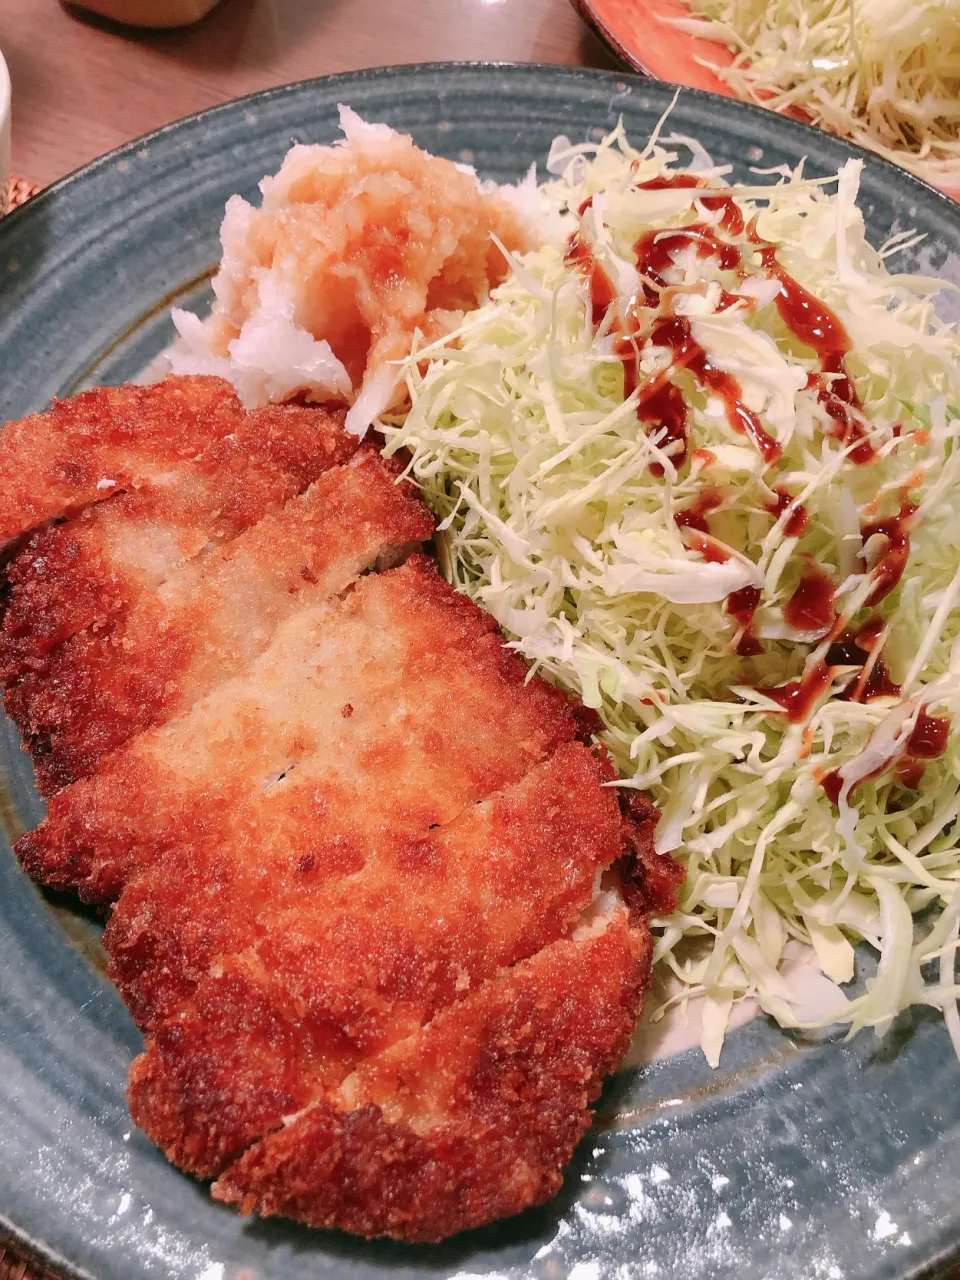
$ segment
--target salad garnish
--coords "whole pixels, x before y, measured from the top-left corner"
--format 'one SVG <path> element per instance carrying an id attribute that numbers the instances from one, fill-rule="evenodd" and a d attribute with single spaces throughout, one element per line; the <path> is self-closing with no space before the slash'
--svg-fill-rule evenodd
<path id="1" fill-rule="evenodd" d="M 837 996 L 824 1020 L 883 1031 L 912 1003 L 940 1007 L 960 1055 L 953 963 L 960 917 L 960 739 L 957 717 L 960 690 L 960 339 L 935 310 L 939 282 L 890 270 L 909 232 L 876 249 L 867 240 L 857 198 L 861 162 L 851 161 L 831 180 L 783 168 L 737 185 L 695 145 L 693 165 L 680 166 L 682 139 L 633 148 L 620 126 L 599 144 L 555 143 L 541 199 L 564 236 L 512 261 L 512 274 L 452 335 L 415 351 L 402 367 L 410 408 L 382 421 L 389 453 L 410 450 L 409 471 L 442 517 L 443 557 L 450 578 L 497 617 L 517 651 L 598 711 L 624 786 L 648 792 L 662 810 L 656 846 L 684 860 L 688 875 L 677 913 L 657 921 L 656 961 L 679 984 L 674 1003 L 703 998 L 703 1052 L 716 1065 L 733 1003 L 752 996 L 785 1027 L 799 1027 L 803 997 L 789 963 L 791 944 L 810 946 Z M 859 993 L 847 991 L 860 941 L 879 953 L 878 969 Z"/>

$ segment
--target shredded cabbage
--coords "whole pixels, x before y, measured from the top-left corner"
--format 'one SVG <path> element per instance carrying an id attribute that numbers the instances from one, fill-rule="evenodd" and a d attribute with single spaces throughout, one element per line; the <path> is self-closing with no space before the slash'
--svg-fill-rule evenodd
<path id="1" fill-rule="evenodd" d="M 694 18 L 673 20 L 680 29 L 725 43 L 737 54 L 731 66 L 712 68 L 737 94 L 777 110 L 798 107 L 817 124 L 873 150 L 938 185 L 960 186 L 960 13 L 956 0 L 769 0 L 687 0 Z"/>
<path id="2" fill-rule="evenodd" d="M 757 185 L 732 187 L 700 152 L 702 187 L 644 191 L 641 184 L 677 172 L 678 153 L 654 140 L 638 153 L 619 128 L 599 145 L 555 143 L 541 196 L 556 225 L 587 240 L 618 294 L 597 324 L 584 278 L 560 239 L 514 262 L 507 280 L 450 337 L 414 352 L 403 368 L 410 408 L 382 421 L 388 452 L 410 451 L 409 472 L 442 518 L 442 563 L 451 580 L 495 616 L 520 654 L 598 711 L 624 786 L 647 790 L 662 809 L 656 845 L 683 860 L 687 874 L 676 914 L 656 921 L 655 961 L 682 984 L 680 1000 L 706 995 L 702 1048 L 716 1065 L 733 1002 L 753 997 L 784 1026 L 797 1026 L 802 999 L 782 961 L 791 939 L 812 947 L 823 973 L 837 985 L 853 977 L 855 943 L 866 941 L 880 953 L 878 972 L 859 996 L 836 991 L 830 1019 L 884 1032 L 901 1009 L 920 1003 L 942 1008 L 960 1050 L 953 963 L 960 913 L 960 731 L 952 718 L 944 752 L 903 778 L 904 747 L 921 714 L 953 715 L 960 707 L 960 338 L 933 308 L 940 282 L 888 273 L 886 263 L 904 237 L 878 251 L 869 245 L 856 203 L 859 163 L 850 161 L 834 181 L 807 179 L 801 166 Z M 713 365 L 731 372 L 783 456 L 769 464 L 674 352 L 639 337 L 641 386 L 627 395 L 616 333 L 629 308 L 644 318 L 634 243 L 646 231 L 720 220 L 702 201 L 712 193 L 732 194 L 745 219 L 740 276 L 689 245 L 673 254 L 658 307 L 685 318 Z M 800 677 L 824 656 L 832 637 L 788 626 L 783 609 L 812 562 L 831 576 L 843 624 L 877 617 L 885 663 L 904 691 L 860 702 L 840 698 L 858 674 L 836 665 L 801 722 L 791 723 L 764 689 Z M 775 303 L 780 288 L 749 235 L 775 245 L 778 262 L 840 318 L 853 344 L 846 362 L 862 403 L 861 426 L 877 456 L 857 466 L 808 380 L 818 358 L 788 330 Z M 919 509 L 910 524 L 910 559 L 897 587 L 873 608 L 869 605 L 886 539 L 860 526 L 898 511 L 907 494 Z M 658 379 L 670 378 L 689 406 L 690 448 L 682 464 L 655 424 L 638 421 L 638 397 Z M 711 557 L 673 519 L 711 486 L 722 499 L 709 518 L 711 540 L 727 557 Z M 738 626 L 725 601 L 745 584 L 760 588 L 754 625 L 763 653 L 738 656 Z M 802 537 L 785 534 L 798 501 L 809 515 Z M 776 485 L 794 500 L 778 518 L 769 511 Z M 933 927 L 915 941 L 914 920 L 933 909 Z"/>

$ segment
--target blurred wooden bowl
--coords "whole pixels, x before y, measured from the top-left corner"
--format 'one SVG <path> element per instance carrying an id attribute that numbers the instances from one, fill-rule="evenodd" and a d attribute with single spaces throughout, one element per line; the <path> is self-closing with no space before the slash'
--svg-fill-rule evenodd
<path id="1" fill-rule="evenodd" d="M 146 28 L 173 28 L 191 25 L 198 21 L 214 8 L 220 0 L 70 0 L 77 8 L 84 9 L 122 24 Z"/>

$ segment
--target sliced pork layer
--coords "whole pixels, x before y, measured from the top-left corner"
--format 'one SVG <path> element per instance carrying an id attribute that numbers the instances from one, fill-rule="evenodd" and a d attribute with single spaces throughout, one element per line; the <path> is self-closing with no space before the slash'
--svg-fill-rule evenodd
<path id="1" fill-rule="evenodd" d="M 530 673 L 503 644 L 492 619 L 449 586 L 421 553 L 390 569 L 434 527 L 427 510 L 371 448 L 351 457 L 338 422 L 322 411 L 288 407 L 250 415 L 212 444 L 136 481 L 127 491 L 37 530 L 11 562 L 5 637 L 9 694 L 48 790 L 78 777 L 52 797 L 45 822 L 16 846 L 24 866 L 41 881 L 116 905 L 105 934 L 112 974 L 148 1041 L 130 1076 L 133 1117 L 179 1166 L 217 1180 L 215 1195 L 248 1211 L 409 1240 L 435 1240 L 540 1202 L 555 1192 L 605 1075 L 616 1066 L 635 1024 L 650 968 L 649 911 L 670 911 L 678 872 L 652 848 L 656 811 L 639 797 L 621 802 L 606 752 L 583 741 L 585 718 L 567 696 Z"/>
<path id="2" fill-rule="evenodd" d="M 86 504 L 100 501 L 117 489 L 133 489 L 195 455 L 236 428 L 238 403 L 221 379 L 208 377 L 173 377 L 154 387 L 102 387 L 80 393 L 71 399 L 55 402 L 48 411 L 5 424 L 0 434 L 0 546 L 49 519 L 77 511 Z"/>
<path id="3" fill-rule="evenodd" d="M 403 1033 L 403 1018 L 419 1021 L 440 1004 L 470 989 L 487 963 L 510 963 L 563 933 L 592 898 L 596 873 L 620 856 L 621 829 L 615 793 L 597 785 L 611 774 L 581 743 L 567 743 L 509 788 L 460 812 L 448 825 L 412 831 L 381 813 L 382 827 L 372 832 L 362 866 L 346 860 L 324 865 L 307 843 L 282 850 L 264 849 L 262 860 L 234 851 L 228 884 L 222 868 L 182 846 L 127 884 L 105 934 L 112 974 L 132 1010 L 146 1026 L 170 1015 L 225 956 L 248 952 L 259 982 L 278 982 L 295 1001 L 322 1021 L 351 1006 L 347 1034 L 366 1049 Z"/>
<path id="4" fill-rule="evenodd" d="M 381 555 L 430 537 L 434 520 L 408 485 L 397 485 L 397 471 L 367 447 L 349 463 L 326 472 L 308 491 L 221 547 L 180 567 L 156 592 L 143 593 L 117 625 L 105 632 L 90 629 L 62 645 L 29 702 L 29 723 L 20 727 L 43 741 L 42 773 L 63 785 L 92 771 L 101 757 L 141 731 L 187 709 L 208 691 L 243 670 L 267 647 L 281 621 L 308 605 L 340 593 Z"/>
<path id="5" fill-rule="evenodd" d="M 577 731 L 566 695 L 540 681 L 528 681 L 526 665 L 502 646 L 494 621 L 439 578 L 432 561 L 417 555 L 395 571 L 365 577 L 343 600 L 303 610 L 281 626 L 269 648 L 245 675 L 220 686 L 182 717 L 142 734 L 105 760 L 100 771 L 54 796 L 45 822 L 18 842 L 18 852 L 30 873 L 61 888 L 75 887 L 90 901 L 114 897 L 136 869 L 154 864 L 177 845 L 190 846 L 197 861 L 210 857 L 231 889 L 233 850 L 257 849 L 257 859 L 313 854 L 318 868 L 362 865 L 371 839 L 385 820 L 416 832 L 449 820 L 463 807 L 511 783 Z"/>
<path id="6" fill-rule="evenodd" d="M 191 1000 L 168 1001 L 169 1018 L 158 1026 L 143 1076 L 153 1081 L 150 1093 L 144 1089 L 136 1119 L 175 1161 L 204 1176 L 293 1111 L 340 1083 L 359 1061 L 414 1033 L 442 1007 L 467 996 L 503 966 L 514 964 L 567 934 L 593 898 L 596 877 L 621 853 L 621 827 L 616 797 L 598 786 L 605 773 L 583 745 L 569 743 L 510 789 L 462 813 L 448 825 L 404 839 L 387 828 L 364 869 L 314 891 L 309 873 L 290 867 L 265 887 L 257 921 L 237 920 Z M 122 956 L 129 979 L 120 990 L 136 998 L 139 981 L 126 941 L 135 941 L 138 921 L 121 900 L 108 943 L 115 960 Z M 153 884 L 152 905 L 193 896 Z M 240 1018 L 212 1019 L 214 1009 L 244 1010 Z M 155 989 L 156 964 L 143 968 Z"/>
<path id="7" fill-rule="evenodd" d="M 154 436 L 159 434 L 164 405 L 172 406 L 167 429 L 173 440 L 158 464 L 104 474 L 105 489 L 80 485 L 56 508 L 44 502 L 44 515 L 70 516 L 78 504 L 90 503 L 64 523 L 42 524 L 15 553 L 6 568 L 5 604 L 0 632 L 0 681 L 17 688 L 6 696 L 7 711 L 29 732 L 32 702 L 47 675 L 51 650 L 88 627 L 106 628 L 144 591 L 154 590 L 187 561 L 232 538 L 301 491 L 326 470 L 352 456 L 359 442 L 343 431 L 343 415 L 303 406 L 274 406 L 246 414 L 228 385 L 216 379 L 169 379 L 153 388 L 127 388 L 103 397 L 99 422 L 102 435 L 134 433 L 116 400 L 125 389 L 139 405 L 148 403 L 158 422 L 149 419 Z M 216 422 L 216 435 L 210 426 L 190 432 L 190 423 L 210 417 Z M 192 417 L 183 404 L 198 394 L 201 406 Z M 2 429 L 0 440 L 20 428 L 16 422 Z M 26 507 L 20 513 L 22 523 L 33 518 Z M 54 416 L 67 410 L 59 405 L 48 413 Z M 134 393 L 153 392 L 149 402 Z"/>
<path id="8" fill-rule="evenodd" d="M 500 970 L 474 992 L 444 1009 L 423 1029 L 366 1062 L 336 1090 L 307 1104 L 300 1115 L 292 1113 L 220 1175 L 213 1195 L 264 1215 L 282 1214 L 316 1226 L 334 1226 L 363 1235 L 434 1241 L 545 1201 L 561 1187 L 562 1170 L 591 1119 L 590 1105 L 598 1095 L 603 1077 L 615 1068 L 632 1035 L 649 972 L 650 936 L 645 926 L 631 927 L 625 911 L 617 910 L 600 936 L 556 942 L 514 968 Z M 140 1118 L 154 1098 L 155 1048 L 132 1065 L 130 1095 L 133 1117 Z M 225 1097 L 209 1099 L 225 1115 Z"/>

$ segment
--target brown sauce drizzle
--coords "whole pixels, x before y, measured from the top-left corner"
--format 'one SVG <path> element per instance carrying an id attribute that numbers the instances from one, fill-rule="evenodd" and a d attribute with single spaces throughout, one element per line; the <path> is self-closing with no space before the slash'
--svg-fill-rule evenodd
<path id="1" fill-rule="evenodd" d="M 811 559 L 807 558 L 799 583 L 782 610 L 786 624 L 798 631 L 817 632 L 828 630 L 836 619 L 835 600 L 836 590 L 832 581 Z"/>
<path id="2" fill-rule="evenodd" d="M 684 173 L 668 176 L 659 176 L 639 184 L 637 189 L 646 190 L 687 189 L 701 188 L 703 181 L 694 174 Z"/>
<path id="3" fill-rule="evenodd" d="M 867 620 L 858 630 L 847 629 L 831 642 L 824 657 L 806 670 L 801 678 L 772 688 L 758 687 L 758 691 L 780 703 L 792 723 L 800 723 L 808 718 L 816 702 L 831 681 L 835 670 L 842 667 L 860 668 L 860 677 L 851 680 L 837 696 L 838 700 L 866 702 L 878 697 L 900 697 L 901 687 L 892 680 L 882 656 L 877 654 L 868 673 L 864 673 L 883 628 L 882 619 L 875 617 Z"/>
<path id="4" fill-rule="evenodd" d="M 705 387 L 721 398 L 728 422 L 735 431 L 748 437 L 756 447 L 768 466 L 782 457 L 782 447 L 764 428 L 758 416 L 743 403 L 741 388 L 735 377 L 712 364 L 706 352 L 695 342 L 690 333 L 689 322 L 684 318 L 661 322 L 653 331 L 652 340 L 660 345 L 673 345 L 661 339 L 668 337 L 676 339 L 682 337 L 682 342 L 691 344 L 694 349 L 686 364 Z"/>
<path id="5" fill-rule="evenodd" d="M 757 689 L 778 704 L 792 724 L 802 723 L 808 719 L 816 703 L 828 686 L 832 677 L 832 669 L 825 661 L 821 660 L 808 668 L 799 679 L 795 679 L 774 687 Z"/>
<path id="6" fill-rule="evenodd" d="M 799 340 L 815 352 L 821 364 L 821 374 L 811 374 L 808 385 L 817 391 L 819 401 L 835 424 L 837 433 L 846 445 L 852 445 L 850 457 L 858 466 L 874 461 L 876 454 L 864 432 L 860 418 L 862 406 L 845 363 L 845 357 L 852 347 L 849 337 L 840 319 L 787 272 L 776 256 L 776 247 L 762 240 L 753 225 L 746 226 L 742 212 L 730 195 L 701 196 L 701 204 L 712 212 L 721 211 L 720 226 L 729 236 L 746 235 L 757 248 L 763 268 L 778 281 L 780 288 L 775 303 L 783 321 Z M 722 269 L 741 269 L 739 248 L 717 240 L 713 228 L 699 223 L 674 234 L 693 233 L 701 242 L 698 257 L 716 256 Z M 687 174 L 672 179 L 658 178 L 642 185 L 644 189 L 687 188 L 702 186 L 702 181 Z M 661 271 L 670 263 L 670 249 L 684 246 L 682 241 L 662 234 L 655 244 L 664 260 Z M 638 245 L 638 258 L 640 245 L 650 241 L 658 233 L 649 233 Z M 736 249 L 736 258 L 729 252 Z"/>
<path id="7" fill-rule="evenodd" d="M 649 342 L 670 349 L 673 368 L 688 367 L 703 384 L 722 400 L 728 421 L 733 429 L 751 439 L 768 465 L 778 460 L 782 453 L 781 447 L 764 429 L 758 416 L 742 403 L 740 385 L 734 377 L 712 364 L 707 354 L 692 336 L 688 320 L 682 316 L 660 319 L 651 330 Z M 687 450 L 689 411 L 681 390 L 667 378 L 663 378 L 649 394 L 642 396 L 637 411 L 640 421 L 652 423 L 662 434 L 658 447 L 669 452 L 674 465 L 679 468 L 685 459 Z M 633 342 L 625 341 L 617 352 L 625 362 L 625 395 L 630 395 L 637 385 L 637 351 Z M 662 465 L 655 462 L 650 464 L 653 474 L 663 475 Z"/>
<path id="8" fill-rule="evenodd" d="M 746 586 L 730 593 L 726 598 L 725 605 L 727 614 L 736 622 L 741 632 L 736 648 L 737 655 L 745 657 L 756 656 L 764 652 L 762 645 L 751 630 L 755 613 L 761 601 L 761 589 L 756 586 Z"/>
<path id="9" fill-rule="evenodd" d="M 843 368 L 842 356 L 824 362 L 824 373 L 809 373 L 806 387 L 816 390 L 818 400 L 836 425 L 835 435 L 846 445 L 852 445 L 848 457 L 857 465 L 868 465 L 876 459 L 876 453 L 867 437 L 859 420 L 850 410 L 860 407 L 855 388 Z M 823 374 L 836 372 L 842 375 L 830 383 Z"/>
<path id="10" fill-rule="evenodd" d="M 900 785 L 909 789 L 917 789 L 922 780 L 927 762 L 941 757 L 945 753 L 952 720 L 949 716 L 933 716 L 922 709 L 907 739 L 893 760 L 858 781 L 857 785 L 881 777 L 893 764 L 893 777 Z M 821 785 L 833 804 L 838 804 L 843 784 L 838 770 L 831 770 L 821 780 Z"/>
<path id="11" fill-rule="evenodd" d="M 852 445 L 851 460 L 861 465 L 872 461 L 876 455 L 862 428 L 859 398 L 844 361 L 852 343 L 839 318 L 792 277 L 779 262 L 774 245 L 761 240 L 753 223 L 748 227 L 732 195 L 701 195 L 700 202 L 706 210 L 720 213 L 719 226 L 728 236 L 746 235 L 755 247 L 764 269 L 780 283 L 775 303 L 785 324 L 803 344 L 815 351 L 822 368 L 808 379 L 845 444 Z M 656 230 L 644 234 L 634 245 L 638 270 L 644 278 L 642 303 L 651 308 L 659 306 L 659 291 L 666 286 L 662 274 L 672 265 L 675 253 L 695 243 L 698 257 L 715 259 L 721 269 L 744 274 L 741 246 L 718 237 L 715 226 L 702 221 L 678 229 Z M 711 365 L 705 352 L 695 344 L 686 362 L 702 383 L 723 400 L 731 426 L 754 441 L 768 465 L 781 457 L 781 448 L 742 401 L 740 386 L 733 377 Z M 661 388 L 646 401 L 642 421 L 659 423 L 666 433 L 665 444 L 682 444 L 671 455 L 678 466 L 686 457 L 687 413 L 681 399 Z M 613 285 L 578 231 L 571 238 L 566 260 L 576 263 L 588 284 L 594 323 L 599 324 L 616 294 Z M 660 324 L 649 339 L 670 349 L 675 357 L 693 342 L 687 322 L 677 319 Z M 643 190 L 698 189 L 704 181 L 691 174 L 657 177 L 640 185 Z M 636 347 L 628 340 L 619 353 L 626 366 L 634 363 L 629 389 L 637 386 Z M 737 296 L 724 294 L 720 308 L 733 304 Z M 580 207 L 581 216 L 592 203 L 589 198 Z M 663 328 L 673 322 L 679 328 Z"/>
<path id="12" fill-rule="evenodd" d="M 882 775 L 892 766 L 894 779 L 904 787 L 916 790 L 922 779 L 926 762 L 941 757 L 946 749 L 951 723 L 950 716 L 934 716 L 922 709 L 907 739 L 894 759 L 861 781 L 867 781 Z M 825 659 L 829 664 L 864 667 L 880 639 L 884 624 L 881 618 L 874 616 L 866 621 L 856 633 L 847 632 L 830 646 Z M 877 697 L 899 698 L 902 686 L 892 680 L 882 657 L 878 654 L 867 677 L 861 672 L 860 678 L 847 687 L 840 696 L 841 700 L 865 702 Z M 821 784 L 834 804 L 838 803 L 842 782 L 836 769 L 823 776 Z"/>
<path id="13" fill-rule="evenodd" d="M 758 416 L 745 406 L 738 380 L 712 363 L 704 350 L 693 339 L 688 321 L 681 317 L 663 317 L 656 322 L 647 342 L 670 349 L 673 368 L 688 366 L 702 384 L 722 400 L 730 427 L 751 439 L 769 466 L 783 454 L 776 440 L 766 432 Z M 667 286 L 662 275 L 672 265 L 675 252 L 694 244 L 699 258 L 715 258 L 722 270 L 742 271 L 740 246 L 718 238 L 714 227 L 701 221 L 677 230 L 650 231 L 640 238 L 634 246 L 638 270 L 643 277 L 641 306 L 652 309 L 659 307 L 659 291 Z M 662 433 L 660 444 L 678 468 L 686 460 L 689 412 L 683 395 L 667 377 L 658 381 L 638 406 L 638 418 Z M 578 230 L 571 238 L 565 260 L 576 265 L 588 286 L 593 324 L 598 327 L 616 296 L 615 287 Z M 633 309 L 628 324 L 633 331 L 623 333 L 616 353 L 624 363 L 625 395 L 629 397 L 638 385 L 637 314 Z M 731 196 L 703 196 L 704 208 L 721 211 L 720 226 L 730 234 L 743 232 L 743 216 Z M 649 190 L 676 187 L 696 188 L 702 184 L 690 174 L 656 179 L 642 185 Z M 721 298 L 721 309 L 738 301 L 732 293 Z M 662 464 L 653 462 L 650 470 L 656 475 L 663 475 Z M 581 216 L 591 203 L 588 199 L 580 208 Z"/>
<path id="14" fill-rule="evenodd" d="M 670 455 L 675 467 L 679 468 L 685 459 L 687 448 L 689 410 L 680 388 L 665 376 L 649 390 L 642 394 L 637 409 L 638 421 L 654 424 L 662 432 L 657 446 Z M 624 363 L 624 384 L 625 396 L 631 394 L 637 384 L 637 353 L 633 343 L 624 343 L 629 349 L 629 354 L 618 351 Z M 664 475 L 663 464 L 653 460 L 650 464 L 650 472 L 657 477 Z M 683 352 L 674 353 L 674 365 L 682 357 Z"/>
<path id="15" fill-rule="evenodd" d="M 867 671 L 868 660 L 872 657 L 884 628 L 883 620 L 876 615 L 862 624 L 856 631 L 848 629 L 832 642 L 827 652 L 826 661 L 832 666 L 852 667 L 861 669 L 858 677 L 850 682 L 838 696 L 838 700 L 864 703 L 879 697 L 899 698 L 902 688 L 891 677 L 882 654 L 878 654 Z"/>
<path id="16" fill-rule="evenodd" d="M 808 528 L 809 520 L 808 512 L 802 504 L 798 504 L 790 513 L 785 523 L 784 532 L 785 537 L 797 538 L 802 537 Z M 780 519 L 790 507 L 793 499 L 789 493 L 777 486 L 773 490 L 775 497 L 766 508 L 775 521 Z"/>
<path id="17" fill-rule="evenodd" d="M 745 227 L 744 216 L 732 196 L 719 194 L 711 196 L 701 196 L 700 200 L 704 207 L 712 212 L 722 210 L 720 224 L 723 230 L 732 235 L 741 235 Z M 704 180 L 692 174 L 679 174 L 669 177 L 658 177 L 638 185 L 641 190 L 694 189 L 703 187 Z"/>
<path id="18" fill-rule="evenodd" d="M 821 779 L 820 784 L 830 800 L 834 805 L 838 805 L 839 799 L 843 784 L 839 774 L 839 771 L 835 769 L 828 772 Z"/>
<path id="19" fill-rule="evenodd" d="M 861 533 L 864 543 L 873 535 L 883 535 L 887 540 L 887 548 L 871 570 L 874 586 L 866 602 L 869 607 L 879 603 L 894 590 L 899 583 L 908 562 L 910 551 L 910 524 L 918 507 L 902 495 L 899 515 L 864 523 L 861 527 Z"/>
<path id="20" fill-rule="evenodd" d="M 684 529 L 684 541 L 689 548 L 700 554 L 705 562 L 718 564 L 725 563 L 731 559 L 732 554 L 726 546 L 711 536 L 694 529 Z"/>
<path id="21" fill-rule="evenodd" d="M 738 380 L 715 365 L 694 338 L 686 317 L 658 314 L 665 275 L 679 251 L 694 246 L 699 259 L 713 259 L 720 269 L 745 277 L 744 250 L 759 255 L 762 268 L 780 284 L 775 303 L 782 320 L 798 341 L 814 351 L 821 367 L 807 378 L 854 463 L 863 466 L 877 457 L 864 429 L 861 402 L 844 360 L 852 346 L 841 320 L 794 279 L 777 259 L 776 246 L 760 238 L 754 222 L 748 226 L 732 195 L 699 195 L 700 206 L 720 216 L 716 223 L 698 221 L 681 228 L 647 232 L 634 246 L 643 289 L 612 330 L 621 334 L 615 351 L 623 363 L 625 397 L 641 388 L 636 417 L 657 431 L 660 445 L 679 470 L 688 456 L 689 408 L 670 375 L 685 366 L 723 404 L 729 426 L 751 440 L 769 466 L 780 458 L 783 450 L 744 402 Z M 873 654 L 883 628 L 882 619 L 872 618 L 855 631 L 849 629 L 834 638 L 824 659 L 808 667 L 800 678 L 761 691 L 779 705 L 792 724 L 804 722 L 840 667 L 860 668 L 837 696 L 856 701 L 901 694 L 880 654 Z M 873 588 L 866 604 L 876 605 L 895 589 L 903 574 L 910 553 L 909 526 L 916 509 L 903 494 L 899 515 L 863 523 L 863 540 L 881 533 L 888 546 L 872 569 Z M 829 576 L 808 559 L 798 586 L 783 610 L 785 622 L 799 631 L 819 632 L 836 626 L 835 588 Z M 687 545 L 712 564 L 729 559 L 730 551 L 711 536 L 707 517 L 723 503 L 720 491 L 711 487 L 673 517 Z M 616 289 L 578 231 L 571 237 L 566 261 L 576 264 L 588 286 L 593 324 L 599 327 L 616 297 Z M 764 652 L 751 628 L 762 598 L 760 587 L 748 586 L 728 595 L 724 608 L 738 629 L 737 653 L 746 657 Z M 801 538 L 808 528 L 809 513 L 784 490 L 776 487 L 766 511 L 777 521 L 789 511 L 784 524 L 785 537 Z M 915 728 L 917 751 L 909 753 L 911 760 L 933 758 L 922 753 L 945 745 L 949 719 L 929 717 Z M 650 344 L 667 348 L 673 357 L 670 369 L 640 385 L 639 361 L 642 348 Z M 700 188 L 705 184 L 693 174 L 651 179 L 641 189 Z M 716 457 L 709 449 L 695 449 L 691 461 L 708 466 Z M 737 295 L 722 291 L 720 310 L 740 300 Z M 751 248 L 721 238 L 718 230 L 732 237 L 745 236 Z M 652 462 L 652 474 L 663 475 L 663 465 Z M 643 313 L 653 313 L 649 327 L 641 322 Z M 829 793 L 834 786 L 829 775 L 822 781 Z M 580 208 L 581 216 L 592 202 L 588 199 Z"/>
<path id="22" fill-rule="evenodd" d="M 871 668 L 865 682 L 853 700 L 867 702 L 878 697 L 896 698 L 900 696 L 901 686 L 890 677 L 890 673 L 883 659 L 879 657 Z"/>
<path id="23" fill-rule="evenodd" d="M 920 760 L 929 760 L 938 758 L 944 754 L 951 725 L 950 716 L 933 716 L 922 710 L 907 740 L 906 752 L 909 757 Z"/>
<path id="24" fill-rule="evenodd" d="M 919 788 L 924 775 L 926 766 L 922 760 L 918 760 L 907 757 L 901 757 L 894 766 L 894 779 L 903 787 L 915 790 Z"/>
<path id="25" fill-rule="evenodd" d="M 845 442 L 857 441 L 851 455 L 857 463 L 873 460 L 873 451 L 858 425 L 859 399 L 843 362 L 851 343 L 839 319 L 789 275 L 776 258 L 776 247 L 761 241 L 753 227 L 745 228 L 744 216 L 731 195 L 701 196 L 703 208 L 720 213 L 719 226 L 727 235 L 747 235 L 758 248 L 763 267 L 781 286 L 775 302 L 783 320 L 800 341 L 814 349 L 821 361 L 822 373 L 810 376 L 819 396 Z M 737 379 L 712 364 L 704 350 L 693 340 L 687 320 L 676 317 L 659 321 L 648 340 L 671 350 L 674 365 L 687 365 L 703 385 L 722 400 L 730 426 L 752 440 L 769 466 L 783 453 L 777 441 L 767 433 L 757 415 L 745 406 Z M 712 224 L 697 222 L 676 230 L 656 230 L 644 234 L 634 246 L 638 270 L 643 278 L 642 306 L 658 308 L 660 290 L 666 287 L 663 277 L 679 251 L 695 244 L 698 258 L 714 258 L 721 269 L 743 274 L 741 246 L 719 238 Z M 681 393 L 666 389 L 673 384 L 665 381 L 644 400 L 637 417 L 663 431 L 662 444 L 678 468 L 686 458 L 689 414 Z M 616 295 L 612 283 L 578 232 L 571 239 L 566 261 L 576 263 L 588 285 L 593 323 L 598 326 Z M 625 366 L 625 394 L 629 395 L 638 385 L 637 350 L 633 334 L 626 334 L 617 351 Z M 699 188 L 703 182 L 691 174 L 649 179 L 640 189 Z M 736 295 L 723 293 L 720 309 L 737 302 Z M 662 465 L 655 463 L 650 467 L 654 474 L 662 474 Z M 589 199 L 581 207 L 581 215 L 590 205 Z"/>
<path id="26" fill-rule="evenodd" d="M 721 270 L 738 271 L 741 266 L 741 251 L 737 245 L 717 238 L 713 227 L 706 223 L 694 223 L 676 230 L 663 229 L 646 232 L 634 245 L 638 271 L 660 287 L 666 287 L 662 274 L 673 265 L 674 255 L 691 245 L 696 245 L 698 259 L 715 258 Z M 650 305 L 657 305 L 657 295 L 648 291 L 647 298 Z"/>
<path id="27" fill-rule="evenodd" d="M 587 284 L 591 302 L 591 317 L 594 328 L 599 327 L 609 307 L 617 297 L 617 293 L 608 275 L 596 258 L 590 246 L 576 232 L 572 237 L 565 256 L 565 261 L 577 267 Z"/>
<path id="28" fill-rule="evenodd" d="M 706 517 L 719 508 L 723 502 L 723 495 L 717 488 L 704 488 L 692 504 L 675 512 L 674 521 L 679 529 L 692 529 L 704 534 L 710 535 L 710 529 Z"/>
<path id="29" fill-rule="evenodd" d="M 860 702 L 867 702 L 879 697 L 898 698 L 901 692 L 901 686 L 891 678 L 889 671 L 882 657 L 878 657 L 870 668 L 865 680 L 861 678 L 853 688 L 848 700 Z"/>
<path id="30" fill-rule="evenodd" d="M 775 303 L 783 321 L 800 342 L 814 350 L 821 364 L 821 373 L 811 373 L 807 386 L 816 390 L 819 401 L 835 425 L 835 432 L 845 445 L 852 445 L 849 456 L 856 465 L 865 465 L 875 460 L 876 454 L 862 427 L 862 405 L 845 363 L 845 357 L 852 347 L 849 336 L 839 318 L 789 274 L 777 259 L 775 246 L 760 242 L 754 231 L 751 236 L 758 244 L 762 266 L 781 284 Z"/>

